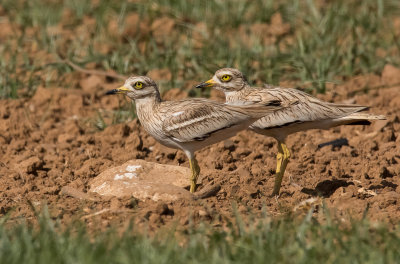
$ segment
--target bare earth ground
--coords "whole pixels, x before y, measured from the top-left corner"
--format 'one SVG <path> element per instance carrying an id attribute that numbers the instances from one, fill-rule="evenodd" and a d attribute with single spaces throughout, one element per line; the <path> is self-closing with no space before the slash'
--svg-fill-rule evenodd
<path id="1" fill-rule="evenodd" d="M 117 109 L 119 102 L 127 99 L 120 97 L 108 97 L 102 96 L 106 90 L 116 87 L 118 83 L 108 83 L 100 77 L 76 73 L 76 77 L 88 81 L 80 83 L 82 89 L 40 88 L 31 99 L 0 100 L 0 216 L 10 214 L 10 221 L 18 222 L 35 217 L 33 207 L 39 209 L 46 203 L 52 217 L 60 219 L 62 224 L 83 218 L 91 227 L 104 228 L 113 224 L 123 227 L 133 218 L 136 225 L 147 225 L 154 230 L 161 226 L 176 223 L 183 227 L 190 225 L 190 219 L 207 221 L 219 227 L 232 217 L 232 204 L 237 202 L 239 213 L 260 213 L 264 205 L 269 215 L 278 216 L 290 212 L 303 201 L 315 196 L 318 204 L 323 200 L 340 217 L 361 217 L 368 207 L 367 215 L 369 219 L 394 223 L 400 221 L 400 70 L 387 64 L 381 76 L 372 75 L 355 77 L 341 85 L 332 85 L 327 94 L 319 97 L 329 101 L 354 103 L 372 106 L 371 112 L 387 115 L 388 120 L 375 122 L 370 126 L 341 127 L 325 131 L 316 130 L 298 133 L 289 137 L 287 143 L 293 153 L 283 183 L 281 196 L 277 199 L 270 197 L 274 180 L 276 142 L 272 139 L 246 131 L 228 141 L 211 146 L 197 153 L 202 176 L 200 189 L 207 184 L 219 184 L 223 187 L 214 197 L 193 201 L 181 200 L 169 203 L 149 201 L 138 201 L 131 197 L 110 199 L 99 197 L 91 198 L 65 195 L 61 190 L 65 185 L 86 193 L 89 181 L 105 169 L 137 158 L 167 164 L 188 166 L 188 161 L 182 152 L 169 149 L 160 145 L 145 132 L 137 121 L 110 126 L 103 131 L 95 131 L 90 123 L 97 115 L 97 111 Z M 349 144 L 339 147 L 326 146 L 318 148 L 319 144 L 340 138 L 347 138 Z M 164 97 L 170 99 L 177 99 L 185 96 L 185 92 L 170 90 Z M 220 99 L 220 95 L 212 93 L 212 99 Z"/>

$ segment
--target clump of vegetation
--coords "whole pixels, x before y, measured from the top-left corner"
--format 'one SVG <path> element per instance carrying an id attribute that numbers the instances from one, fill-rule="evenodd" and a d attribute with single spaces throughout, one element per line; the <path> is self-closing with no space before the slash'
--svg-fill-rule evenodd
<path id="1" fill-rule="evenodd" d="M 1 3 L 0 13 L 3 23 L 4 40 L 0 50 L 0 97 L 30 96 L 38 85 L 72 87 L 77 86 L 68 76 L 75 70 L 60 60 L 66 58 L 80 66 L 115 71 L 122 75 L 147 74 L 153 70 L 163 70 L 168 72 L 162 86 L 164 90 L 174 87 L 189 88 L 186 80 L 202 80 L 210 76 L 217 68 L 231 66 L 239 68 L 247 74 L 251 82 L 278 84 L 281 80 L 295 81 L 301 86 L 324 92 L 326 82 L 338 82 L 345 78 L 364 73 L 380 72 L 385 63 L 399 64 L 398 30 L 394 28 L 395 17 L 399 14 L 400 4 L 396 0 L 336 1 L 241 1 L 237 0 L 223 1 L 167 1 L 163 0 L 147 1 L 97 1 L 5 0 Z"/>
<path id="2" fill-rule="evenodd" d="M 397 263 L 400 259 L 400 252 L 397 247 L 400 242 L 400 233 L 398 229 L 391 230 L 386 226 L 374 225 L 364 220 L 358 220 L 344 226 L 326 216 L 328 220 L 321 224 L 314 220 L 311 213 L 299 221 L 292 218 L 271 219 L 265 216 L 262 221 L 245 223 L 239 215 L 233 221 L 227 228 L 223 230 L 206 225 L 188 230 L 184 236 L 176 236 L 178 231 L 171 229 L 166 232 L 159 232 L 151 236 L 139 232 L 133 225 L 121 235 L 111 229 L 103 233 L 89 235 L 84 226 L 64 228 L 61 232 L 57 224 L 45 214 L 39 217 L 39 225 L 36 229 L 23 224 L 9 230 L 3 222 L 0 226 L 0 263 L 130 263 L 134 262 L 143 263 L 263 263 L 348 263 L 352 262 L 367 263 Z"/>

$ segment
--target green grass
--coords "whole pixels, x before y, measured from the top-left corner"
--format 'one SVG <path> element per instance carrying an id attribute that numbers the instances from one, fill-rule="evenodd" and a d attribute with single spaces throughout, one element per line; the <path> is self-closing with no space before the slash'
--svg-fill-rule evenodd
<path id="1" fill-rule="evenodd" d="M 383 225 L 373 225 L 364 220 L 353 221 L 349 224 L 343 225 L 329 218 L 321 225 L 308 214 L 303 220 L 294 220 L 293 218 L 273 219 L 266 217 L 256 223 L 251 219 L 249 224 L 245 224 L 239 216 L 223 231 L 204 224 L 195 228 L 191 228 L 185 232 L 169 229 L 151 236 L 139 232 L 133 225 L 121 235 L 111 229 L 106 232 L 89 235 L 82 225 L 62 230 L 45 213 L 39 220 L 39 228 L 33 228 L 28 225 L 20 225 L 11 229 L 6 227 L 4 223 L 0 225 L 0 263 L 18 263 L 174 263 L 375 263 L 398 263 L 400 259 L 400 251 L 398 247 L 400 240 L 400 228 L 392 230 Z"/>
<path id="2" fill-rule="evenodd" d="M 282 80 L 297 81 L 299 86 L 324 92 L 326 82 L 340 82 L 344 78 L 367 73 L 379 73 L 386 63 L 400 65 L 398 37 L 393 34 L 392 22 L 394 17 L 400 15 L 400 3 L 396 0 L 366 0 L 361 2 L 354 0 L 327 1 L 321 6 L 322 1 L 290 1 L 286 0 L 276 1 L 269 0 L 243 1 L 236 0 L 224 1 L 193 1 L 179 0 L 169 1 L 161 0 L 129 2 L 120 0 L 114 1 L 99 1 L 97 5 L 93 5 L 91 0 L 76 1 L 26 0 L 3 0 L 2 5 L 9 20 L 21 29 L 21 33 L 14 35 L 18 45 L 13 44 L 11 53 L 23 51 L 35 67 L 26 68 L 23 62 L 13 62 L 11 58 L 6 58 L 0 53 L 3 64 L 11 62 L 12 67 L 1 66 L 2 75 L 15 74 L 17 68 L 26 73 L 40 70 L 43 75 L 48 71 L 56 69 L 60 76 L 73 70 L 68 66 L 51 64 L 43 70 L 41 65 L 35 65 L 35 54 L 23 49 L 28 44 L 36 41 L 38 48 L 51 54 L 62 53 L 70 60 L 84 67 L 87 63 L 95 62 L 99 69 L 113 69 L 121 74 L 144 74 L 153 69 L 168 68 L 172 74 L 172 80 L 162 84 L 163 91 L 175 87 L 183 87 L 185 80 L 206 80 L 217 68 L 229 66 L 237 67 L 247 74 L 251 82 L 278 84 Z M 145 28 L 150 28 L 153 21 L 160 17 L 167 17 L 175 21 L 174 31 L 160 42 L 156 41 L 151 30 L 138 30 L 135 35 L 123 36 L 125 17 L 133 13 L 139 14 Z M 270 43 L 263 43 L 264 35 L 260 36 L 249 29 L 256 23 L 271 23 L 272 16 L 280 12 L 284 23 L 290 24 L 290 30 L 284 34 L 275 36 L 275 40 Z M 1 78 L 0 83 L 0 96 L 14 98 L 19 94 L 15 91 L 26 86 L 27 79 L 22 82 L 13 78 Z M 52 35 L 47 28 L 62 23 L 64 29 L 70 29 L 74 35 Z M 68 87 L 63 78 L 55 77 L 44 84 Z M 108 29 L 109 21 L 116 21 L 118 26 L 116 35 Z M 82 31 L 88 18 L 94 18 L 95 26 Z M 28 85 L 32 91 L 24 94 L 31 95 L 39 82 L 34 82 Z M 197 23 L 205 23 L 207 33 L 198 30 Z M 205 35 L 203 39 L 192 39 L 196 33 Z M 33 36 L 26 33 L 32 29 L 38 30 Z M 384 55 L 378 55 L 376 50 L 387 51 Z M 101 49 L 101 45 L 109 47 L 107 52 Z M 64 18 L 66 10 L 70 10 L 70 15 Z M 244 37 L 242 32 L 247 30 L 248 34 Z"/>

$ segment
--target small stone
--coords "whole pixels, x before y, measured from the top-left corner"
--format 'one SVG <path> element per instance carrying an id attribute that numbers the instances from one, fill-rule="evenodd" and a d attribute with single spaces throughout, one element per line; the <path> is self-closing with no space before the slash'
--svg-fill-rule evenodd
<path id="1" fill-rule="evenodd" d="M 363 199 L 375 196 L 377 195 L 376 192 L 375 192 L 371 190 L 366 189 L 363 187 L 357 190 L 358 196 L 357 194 L 358 198 L 359 198 Z"/>
<path id="2" fill-rule="evenodd" d="M 235 177 L 231 177 L 229 180 L 230 185 L 231 184 L 233 184 L 237 183 L 237 179 Z"/>
<path id="3" fill-rule="evenodd" d="M 222 143 L 224 143 L 224 147 L 226 150 L 233 151 L 235 150 L 235 146 L 233 141 L 229 139 L 227 140 L 226 140 Z"/>
<path id="4" fill-rule="evenodd" d="M 199 212 L 199 216 L 203 217 L 208 215 L 208 213 L 207 212 L 203 210 L 199 210 L 198 214 Z"/>
<path id="5" fill-rule="evenodd" d="M 31 157 L 17 165 L 23 173 L 24 172 L 30 174 L 35 172 L 39 169 L 43 168 L 44 162 L 37 157 Z"/>

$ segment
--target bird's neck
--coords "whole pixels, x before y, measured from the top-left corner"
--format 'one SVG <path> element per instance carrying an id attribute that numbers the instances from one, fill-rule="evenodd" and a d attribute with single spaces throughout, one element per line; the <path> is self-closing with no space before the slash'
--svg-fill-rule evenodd
<path id="1" fill-rule="evenodd" d="M 245 97 L 246 93 L 246 92 L 248 85 L 244 85 L 242 89 L 239 90 L 225 91 L 225 94 L 226 102 L 235 102 L 240 101 Z"/>
<path id="2" fill-rule="evenodd" d="M 147 95 L 147 96 L 135 99 L 136 111 L 138 117 L 141 122 L 144 118 L 148 118 L 149 115 L 153 115 L 157 108 L 157 107 L 161 102 L 161 98 L 159 94 L 158 93 L 154 93 L 154 94 Z"/>

